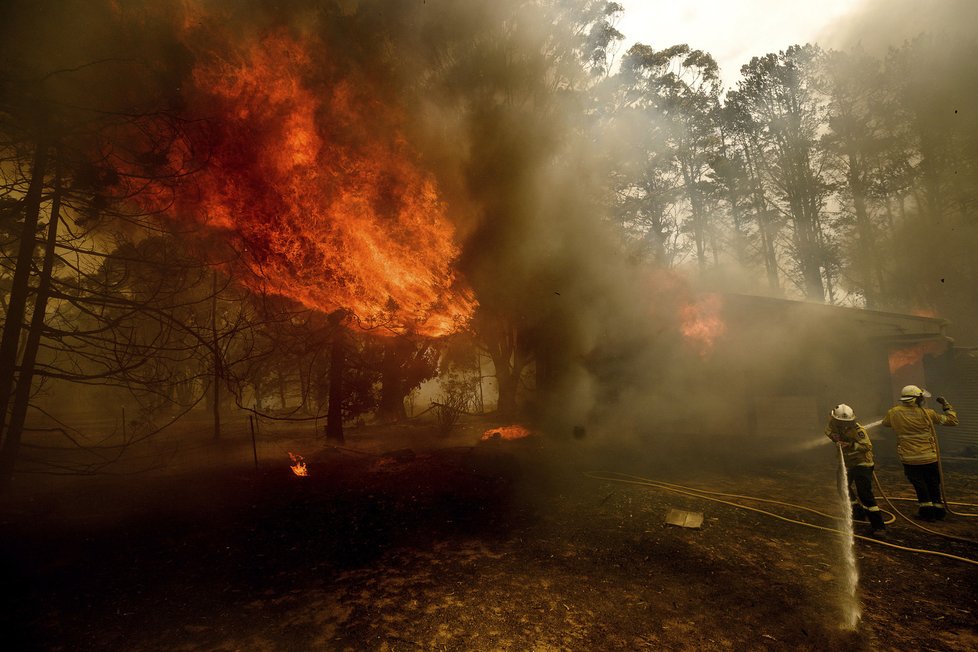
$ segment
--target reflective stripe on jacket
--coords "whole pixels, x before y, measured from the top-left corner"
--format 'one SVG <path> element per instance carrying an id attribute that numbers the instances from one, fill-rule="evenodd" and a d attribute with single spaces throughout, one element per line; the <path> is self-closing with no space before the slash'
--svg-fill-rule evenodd
<path id="1" fill-rule="evenodd" d="M 882 421 L 882 425 L 894 429 L 897 436 L 897 451 L 902 463 L 910 465 L 929 464 L 938 460 L 935 424 L 953 426 L 958 424 L 958 418 L 952 407 L 948 404 L 943 415 L 939 414 L 931 409 L 915 405 L 899 405 L 889 409 Z"/>
<path id="2" fill-rule="evenodd" d="M 825 435 L 834 441 L 844 442 L 851 445 L 842 447 L 847 469 L 856 466 L 874 466 L 874 459 L 872 449 L 872 443 L 865 429 L 855 421 L 840 421 L 831 417 L 825 429 Z"/>

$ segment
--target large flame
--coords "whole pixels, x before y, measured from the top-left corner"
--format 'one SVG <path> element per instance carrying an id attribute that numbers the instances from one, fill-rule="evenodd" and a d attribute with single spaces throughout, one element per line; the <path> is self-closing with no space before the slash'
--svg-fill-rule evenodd
<path id="1" fill-rule="evenodd" d="M 946 350 L 947 346 L 946 343 L 939 341 L 928 341 L 897 349 L 893 349 L 889 351 L 888 359 L 890 374 L 894 373 L 903 368 L 914 365 L 922 361 L 925 355 L 932 354 L 939 354 Z"/>
<path id="2" fill-rule="evenodd" d="M 186 46 L 197 54 L 189 85 L 182 93 L 189 117 L 205 119 L 206 128 L 184 137 L 170 164 L 179 170 L 195 160 L 201 168 L 171 197 L 144 193 L 150 209 L 193 221 L 227 234 L 243 251 L 253 277 L 237 279 L 253 289 L 286 296 L 322 312 L 349 311 L 365 326 L 387 326 L 435 336 L 449 333 L 468 320 L 476 305 L 471 291 L 457 278 L 453 265 L 459 253 L 453 227 L 434 178 L 421 167 L 419 157 L 403 136 L 403 117 L 397 109 L 382 102 L 365 82 L 356 83 L 334 63 L 327 46 L 315 37 L 272 30 L 263 34 L 221 33 L 203 12 L 186 2 L 184 25 Z"/>
<path id="3" fill-rule="evenodd" d="M 721 317 L 722 305 L 721 297 L 716 294 L 708 294 L 692 302 L 687 304 L 680 309 L 681 324 L 680 329 L 687 341 L 701 356 L 705 357 L 711 353 L 715 345 L 716 340 L 726 332 L 726 326 Z"/>

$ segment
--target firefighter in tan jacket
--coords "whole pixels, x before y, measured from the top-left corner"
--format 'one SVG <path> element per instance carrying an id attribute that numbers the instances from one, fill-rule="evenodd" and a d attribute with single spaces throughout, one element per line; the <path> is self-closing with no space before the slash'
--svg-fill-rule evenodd
<path id="1" fill-rule="evenodd" d="M 914 487 L 918 501 L 918 516 L 925 521 L 942 520 L 946 515 L 946 508 L 942 497 L 941 480 L 935 424 L 953 426 L 959 423 L 956 413 L 948 401 L 941 396 L 936 399 L 943 409 L 943 415 L 923 406 L 926 398 L 932 395 L 915 385 L 907 385 L 901 392 L 900 404 L 888 410 L 881 425 L 895 429 L 897 437 L 897 452 L 903 464 L 906 477 Z"/>
<path id="2" fill-rule="evenodd" d="M 847 404 L 838 404 L 830 413 L 830 418 L 824 434 L 842 447 L 848 481 L 848 496 L 851 504 L 853 520 L 869 520 L 873 534 L 879 533 L 886 529 L 881 511 L 877 504 L 872 487 L 874 467 L 874 460 L 871 441 L 866 431 L 855 419 L 854 411 Z"/>

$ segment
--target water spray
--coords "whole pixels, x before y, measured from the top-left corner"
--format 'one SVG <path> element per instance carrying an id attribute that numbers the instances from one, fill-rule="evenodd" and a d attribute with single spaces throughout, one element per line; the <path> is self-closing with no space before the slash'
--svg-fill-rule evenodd
<path id="1" fill-rule="evenodd" d="M 800 452 L 810 450 L 824 444 L 831 443 L 832 440 L 824 436 L 820 436 L 816 438 L 803 443 L 792 449 L 792 452 Z M 867 431 L 875 428 L 881 425 L 882 419 L 877 420 L 865 425 L 859 424 Z"/>
<path id="2" fill-rule="evenodd" d="M 843 627 L 851 632 L 855 630 L 861 617 L 861 610 L 857 596 L 858 578 L 858 570 L 856 565 L 852 507 L 849 500 L 849 480 L 842 447 L 837 445 L 839 454 L 840 472 L 838 476 L 838 492 L 843 514 L 843 524 L 841 542 L 843 548 L 844 576 L 843 619 Z"/>

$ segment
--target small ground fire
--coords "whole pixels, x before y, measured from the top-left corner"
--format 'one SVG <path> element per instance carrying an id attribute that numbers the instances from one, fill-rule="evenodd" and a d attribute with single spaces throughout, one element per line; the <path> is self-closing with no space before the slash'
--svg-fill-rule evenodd
<path id="1" fill-rule="evenodd" d="M 292 471 L 296 476 L 305 477 L 309 475 L 306 463 L 304 462 L 304 458 L 300 455 L 293 454 L 291 451 L 288 454 L 293 463 L 290 467 Z"/>
<path id="2" fill-rule="evenodd" d="M 520 425 L 510 425 L 501 427 L 493 428 L 486 430 L 481 437 L 481 441 L 500 440 L 514 440 L 526 438 L 532 434 L 527 428 Z"/>

